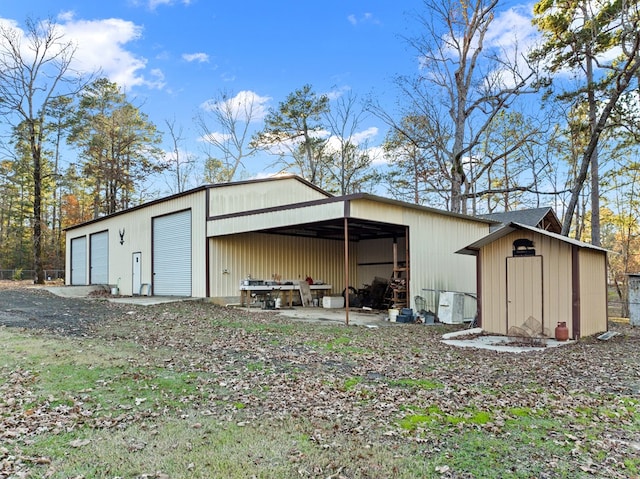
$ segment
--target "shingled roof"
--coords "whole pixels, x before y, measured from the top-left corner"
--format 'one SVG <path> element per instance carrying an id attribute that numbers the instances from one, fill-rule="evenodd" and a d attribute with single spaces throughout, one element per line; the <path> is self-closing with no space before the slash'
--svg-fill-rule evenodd
<path id="1" fill-rule="evenodd" d="M 490 227 L 491 232 L 513 222 L 514 223 L 535 227 L 544 230 L 559 234 L 561 233 L 562 226 L 560 221 L 551 207 L 542 207 L 540 208 L 535 208 L 480 215 L 477 215 L 482 218 L 496 221 L 500 223 Z"/>

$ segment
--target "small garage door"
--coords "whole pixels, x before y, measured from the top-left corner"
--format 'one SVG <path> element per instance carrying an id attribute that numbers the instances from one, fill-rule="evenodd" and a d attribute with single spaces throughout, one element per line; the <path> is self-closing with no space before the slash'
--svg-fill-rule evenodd
<path id="1" fill-rule="evenodd" d="M 90 284 L 108 284 L 108 232 L 106 231 L 90 235 Z"/>
<path id="2" fill-rule="evenodd" d="M 87 285 L 87 244 L 86 237 L 85 236 L 77 238 L 71 240 L 71 285 Z"/>
<path id="3" fill-rule="evenodd" d="M 191 253 L 191 210 L 181 212 L 159 217 L 153 219 L 153 283 L 152 287 L 154 295 L 175 296 L 191 296 L 191 280 L 192 276 Z"/>

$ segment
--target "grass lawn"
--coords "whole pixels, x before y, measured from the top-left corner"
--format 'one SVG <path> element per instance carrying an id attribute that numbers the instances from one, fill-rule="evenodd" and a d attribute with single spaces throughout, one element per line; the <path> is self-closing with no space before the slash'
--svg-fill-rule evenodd
<path id="1" fill-rule="evenodd" d="M 118 319 L 101 322 L 82 338 L 0 327 L 0 478 L 425 478 L 521 478 L 640 477 L 640 331 L 622 323 L 610 323 L 621 334 L 606 342 L 587 337 L 576 344 L 519 354 L 457 348 L 440 343 L 439 336 L 453 327 L 395 324 L 373 329 L 357 326 L 329 325 L 284 319 L 273 313 L 226 309 L 196 301 L 149 307 L 131 308 Z"/>

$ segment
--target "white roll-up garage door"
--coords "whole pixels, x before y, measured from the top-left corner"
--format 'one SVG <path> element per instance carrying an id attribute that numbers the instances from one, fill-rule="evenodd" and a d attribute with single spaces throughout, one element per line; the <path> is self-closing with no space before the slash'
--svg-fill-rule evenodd
<path id="1" fill-rule="evenodd" d="M 109 258 L 108 243 L 108 231 L 92 234 L 90 237 L 90 284 L 108 284 L 108 262 Z"/>
<path id="2" fill-rule="evenodd" d="M 71 285 L 87 285 L 87 244 L 86 237 L 82 235 L 82 237 L 71 239 Z"/>
<path id="3" fill-rule="evenodd" d="M 191 210 L 186 210 L 181 212 L 159 217 L 153 219 L 153 283 L 152 287 L 154 295 L 177 296 L 191 296 L 192 287 L 191 280 L 192 276 L 191 233 Z"/>

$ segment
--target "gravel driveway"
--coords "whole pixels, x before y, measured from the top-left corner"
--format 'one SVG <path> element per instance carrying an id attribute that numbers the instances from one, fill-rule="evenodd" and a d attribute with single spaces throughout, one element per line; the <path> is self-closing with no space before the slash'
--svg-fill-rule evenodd
<path id="1" fill-rule="evenodd" d="M 95 299 L 69 298 L 57 296 L 39 287 L 27 287 L 19 283 L 14 284 L 6 283 L 0 287 L 0 326 L 34 329 L 46 329 L 60 334 L 71 335 L 85 335 L 88 326 L 95 322 L 122 314 L 122 306 Z"/>

